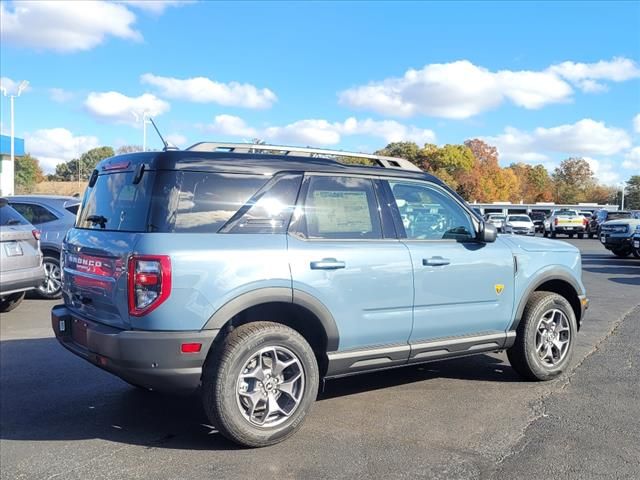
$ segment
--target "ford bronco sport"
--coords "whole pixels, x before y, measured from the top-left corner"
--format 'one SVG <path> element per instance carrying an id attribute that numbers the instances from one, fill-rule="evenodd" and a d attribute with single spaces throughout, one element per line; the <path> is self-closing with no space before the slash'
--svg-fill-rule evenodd
<path id="1" fill-rule="evenodd" d="M 223 435 L 244 446 L 264 446 L 284 440 L 297 430 L 315 400 L 320 383 L 325 379 L 479 353 L 506 350 L 513 368 L 528 380 L 548 380 L 566 370 L 588 302 L 581 279 L 581 258 L 578 249 L 565 243 L 536 238 L 501 236 L 444 183 L 402 159 L 347 153 L 377 163 L 377 168 L 337 162 L 345 152 L 259 145 L 199 143 L 186 150 L 127 154 L 103 160 L 92 174 L 75 226 L 66 236 L 61 257 L 64 303 L 52 309 L 52 325 L 59 342 L 71 352 L 139 387 L 151 390 L 200 392 L 206 414 Z"/>

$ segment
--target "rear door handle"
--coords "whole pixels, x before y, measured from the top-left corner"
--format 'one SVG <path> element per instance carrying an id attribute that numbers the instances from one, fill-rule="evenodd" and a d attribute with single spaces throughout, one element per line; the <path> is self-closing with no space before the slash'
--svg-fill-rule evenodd
<path id="1" fill-rule="evenodd" d="M 450 264 L 450 260 L 446 258 L 444 258 L 440 256 L 433 256 L 433 257 L 425 259 L 422 260 L 423 267 L 424 266 L 442 266 Z"/>
<path id="2" fill-rule="evenodd" d="M 330 270 L 341 269 L 346 267 L 346 263 L 343 261 L 339 261 L 335 259 L 331 258 L 327 258 L 317 261 L 312 261 L 310 264 L 310 268 L 316 270 Z"/>

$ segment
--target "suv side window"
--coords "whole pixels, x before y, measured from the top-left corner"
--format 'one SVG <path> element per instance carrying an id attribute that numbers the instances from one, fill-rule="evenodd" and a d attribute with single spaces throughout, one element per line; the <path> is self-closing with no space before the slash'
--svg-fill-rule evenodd
<path id="1" fill-rule="evenodd" d="M 15 203 L 11 205 L 17 211 L 33 225 L 37 225 L 57 220 L 59 218 L 56 216 L 47 209 L 39 205 L 23 203 Z"/>
<path id="2" fill-rule="evenodd" d="M 306 193 L 304 197 L 304 214 L 301 219 L 301 233 L 309 239 L 379 239 L 383 238 L 380 214 L 373 181 L 365 178 L 341 176 L 311 176 L 307 178 Z"/>
<path id="3" fill-rule="evenodd" d="M 408 239 L 417 240 L 450 240 L 463 241 L 475 239 L 475 228 L 470 216 L 459 203 L 443 190 L 433 185 L 419 183 L 389 180 L 388 182 L 394 197 Z"/>

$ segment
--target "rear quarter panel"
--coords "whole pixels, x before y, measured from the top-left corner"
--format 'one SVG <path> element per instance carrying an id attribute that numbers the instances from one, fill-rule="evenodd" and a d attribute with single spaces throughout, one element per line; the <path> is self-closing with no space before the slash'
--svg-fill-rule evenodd
<path id="1" fill-rule="evenodd" d="M 170 255 L 172 270 L 172 288 L 170 297 L 155 310 L 144 316 L 130 318 L 132 327 L 137 329 L 174 331 L 202 329 L 211 316 L 222 306 L 242 294 L 263 288 L 274 287 L 293 288 L 288 262 L 285 235 L 237 234 L 173 234 L 154 233 L 141 235 L 135 253 L 147 254 Z"/>

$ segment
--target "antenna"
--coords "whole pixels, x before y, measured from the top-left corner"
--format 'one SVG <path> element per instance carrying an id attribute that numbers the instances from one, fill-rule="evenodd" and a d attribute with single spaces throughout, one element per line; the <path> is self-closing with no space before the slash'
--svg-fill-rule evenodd
<path id="1" fill-rule="evenodd" d="M 178 150 L 178 148 L 174 145 L 166 141 L 161 134 L 152 117 L 149 116 L 148 118 L 164 145 L 163 151 L 174 150 Z"/>

